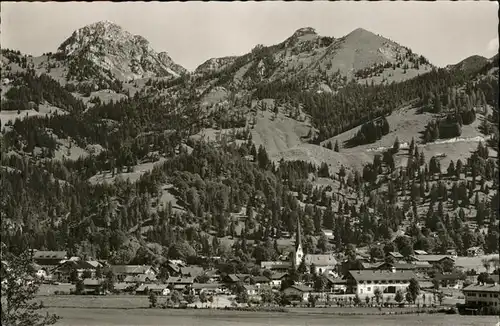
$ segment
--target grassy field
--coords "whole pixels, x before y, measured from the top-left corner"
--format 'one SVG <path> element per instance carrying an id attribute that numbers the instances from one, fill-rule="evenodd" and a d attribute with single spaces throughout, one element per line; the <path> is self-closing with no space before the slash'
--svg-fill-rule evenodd
<path id="1" fill-rule="evenodd" d="M 250 312 L 243 312 L 199 309 L 195 310 L 133 309 L 135 310 L 114 309 L 50 308 L 49 312 L 57 314 L 63 318 L 55 325 L 63 326 L 68 325 L 100 325 L 104 326 L 111 325 L 169 325 L 186 326 L 205 325 L 218 326 L 241 325 L 271 325 L 275 326 L 330 325 L 382 325 L 387 326 L 404 325 L 411 326 L 422 325 L 489 326 L 494 325 L 499 319 L 495 317 L 448 315 L 441 314 L 427 315 L 395 315 L 373 316 L 334 316 L 327 314 L 313 314 L 306 312 L 278 313 Z"/>

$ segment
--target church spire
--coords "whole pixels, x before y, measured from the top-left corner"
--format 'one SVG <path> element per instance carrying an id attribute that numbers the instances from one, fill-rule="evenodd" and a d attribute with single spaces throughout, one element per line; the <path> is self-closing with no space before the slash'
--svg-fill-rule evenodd
<path id="1" fill-rule="evenodd" d="M 297 248 L 302 245 L 301 236 L 301 229 L 300 220 L 297 216 L 297 223 L 296 236 L 295 245 L 295 249 L 297 252 Z"/>

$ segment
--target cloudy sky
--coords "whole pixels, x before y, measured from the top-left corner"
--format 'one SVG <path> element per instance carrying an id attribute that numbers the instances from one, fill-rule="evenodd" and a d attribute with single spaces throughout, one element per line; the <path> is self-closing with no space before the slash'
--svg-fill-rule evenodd
<path id="1" fill-rule="evenodd" d="M 243 54 L 247 52 L 257 44 L 271 45 L 281 42 L 301 27 L 314 27 L 319 35 L 340 37 L 359 27 L 372 31 L 411 48 L 414 52 L 424 55 L 435 65 L 442 66 L 457 62 L 470 55 L 477 54 L 490 57 L 498 52 L 498 3 L 488 1 L 436 2 L 275 2 L 232 3 L 181 2 L 167 3 L 113 3 L 109 2 L 71 3 L 21 3 L 7 2 L 1 4 L 1 47 L 15 49 L 34 55 L 55 51 L 59 45 L 76 29 L 100 20 L 111 20 L 130 32 L 144 36 L 158 52 L 165 51 L 178 63 L 191 70 L 209 58 Z"/>

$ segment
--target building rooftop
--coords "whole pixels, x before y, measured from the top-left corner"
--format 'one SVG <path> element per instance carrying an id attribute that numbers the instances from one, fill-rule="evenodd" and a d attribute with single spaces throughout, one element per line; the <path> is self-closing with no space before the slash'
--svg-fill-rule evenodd
<path id="1" fill-rule="evenodd" d="M 193 289 L 215 289 L 223 287 L 223 284 L 219 283 L 194 283 L 192 286 Z"/>
<path id="2" fill-rule="evenodd" d="M 299 284 L 296 284 L 289 287 L 297 290 L 301 292 L 312 292 L 313 290 L 314 289 L 308 286 Z"/>
<path id="3" fill-rule="evenodd" d="M 277 280 L 281 279 L 289 274 L 287 273 L 274 273 L 271 275 L 271 279 L 273 280 Z"/>
<path id="4" fill-rule="evenodd" d="M 396 280 L 403 281 L 407 281 L 413 278 L 417 278 L 416 274 L 412 271 L 405 270 L 399 271 L 394 272 L 385 270 L 352 270 L 348 272 L 352 277 L 352 278 L 358 282 L 361 281 L 392 281 Z"/>
<path id="5" fill-rule="evenodd" d="M 267 283 L 271 280 L 265 276 L 255 276 L 253 277 L 252 278 L 255 283 Z"/>
<path id="6" fill-rule="evenodd" d="M 176 284 L 193 284 L 195 278 L 193 277 L 169 277 L 166 281 L 167 284 L 171 284 L 169 283 Z"/>
<path id="7" fill-rule="evenodd" d="M 403 255 L 398 252 L 389 252 L 389 255 L 393 256 L 394 258 L 398 258 L 403 259 L 404 257 Z"/>
<path id="8" fill-rule="evenodd" d="M 304 261 L 306 265 L 310 265 L 313 264 L 317 266 L 327 266 L 336 265 L 337 261 L 332 254 L 308 254 L 304 256 Z"/>
<path id="9" fill-rule="evenodd" d="M 473 285 L 470 285 L 466 287 L 461 291 L 465 292 L 486 292 L 499 293 L 500 291 L 500 285 L 496 284 L 477 284 Z"/>
<path id="10" fill-rule="evenodd" d="M 33 254 L 33 258 L 36 259 L 65 259 L 67 256 L 67 251 L 35 251 Z"/>
<path id="11" fill-rule="evenodd" d="M 149 265 L 114 265 L 110 266 L 111 271 L 112 270 L 114 274 L 143 274 L 150 269 L 154 268 L 153 267 Z"/>
<path id="12" fill-rule="evenodd" d="M 418 260 L 421 261 L 434 262 L 438 262 L 446 258 L 449 259 L 454 260 L 454 258 L 448 255 L 417 255 L 413 256 Z"/>
<path id="13" fill-rule="evenodd" d="M 203 268 L 200 266 L 188 266 L 186 267 L 181 267 L 180 269 L 180 273 L 184 276 L 189 276 L 196 277 L 202 275 L 204 272 Z"/>

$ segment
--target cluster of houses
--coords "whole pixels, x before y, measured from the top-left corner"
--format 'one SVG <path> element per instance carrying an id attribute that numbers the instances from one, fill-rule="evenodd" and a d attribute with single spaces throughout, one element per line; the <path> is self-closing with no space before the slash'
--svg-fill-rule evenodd
<path id="1" fill-rule="evenodd" d="M 161 267 L 166 269 L 168 277 L 163 274 L 160 282 L 159 271 L 156 267 L 148 265 L 109 265 L 107 262 L 68 256 L 66 251 L 33 251 L 32 256 L 38 277 L 57 282 L 71 282 L 76 278 L 83 279 L 84 292 L 104 293 L 102 284 L 110 271 L 114 277 L 114 291 L 141 294 L 156 293 L 160 295 L 168 295 L 173 291 L 198 295 L 203 292 L 208 295 L 229 294 L 234 293 L 236 286 L 250 297 L 260 296 L 263 290 L 281 291 L 287 296 L 307 301 L 310 295 L 324 295 L 325 293 L 358 295 L 360 298 L 373 297 L 377 289 L 384 294 L 395 294 L 398 290 L 405 291 L 413 278 L 418 281 L 422 289 L 434 288 L 436 280 L 444 287 L 462 288 L 464 273 L 435 273 L 431 279 L 428 274 L 437 265 L 454 265 L 457 254 L 452 251 L 445 255 L 433 255 L 416 249 L 414 256 L 404 258 L 399 252 L 388 253 L 393 259 L 377 262 L 370 262 L 369 258 L 358 255 L 356 268 L 345 271 L 342 266 L 347 262 L 339 262 L 333 254 L 304 254 L 299 228 L 296 235 L 294 252 L 289 260 L 261 261 L 259 274 L 231 274 L 221 273 L 215 268 L 205 269 L 201 266 L 189 265 L 180 260 L 170 260 Z M 476 280 L 477 276 L 471 276 L 470 285 L 463 289 L 466 303 L 498 306 L 498 275 L 492 275 L 493 280 L 492 284 L 477 284 Z M 290 271 L 302 264 L 306 266 L 306 272 L 325 276 L 326 283 L 321 293 L 315 290 L 312 282 L 295 283 L 288 286 L 281 285 L 289 276 Z"/>

